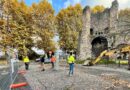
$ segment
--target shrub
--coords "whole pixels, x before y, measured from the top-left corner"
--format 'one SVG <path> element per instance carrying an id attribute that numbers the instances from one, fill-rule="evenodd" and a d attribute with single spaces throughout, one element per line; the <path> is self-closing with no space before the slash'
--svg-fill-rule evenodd
<path id="1" fill-rule="evenodd" d="M 115 64 L 117 63 L 113 60 L 109 60 L 103 59 L 99 61 L 98 64 Z"/>
<path id="2" fill-rule="evenodd" d="M 86 61 L 84 60 L 76 60 L 76 62 L 74 63 L 78 64 L 82 64 Z"/>

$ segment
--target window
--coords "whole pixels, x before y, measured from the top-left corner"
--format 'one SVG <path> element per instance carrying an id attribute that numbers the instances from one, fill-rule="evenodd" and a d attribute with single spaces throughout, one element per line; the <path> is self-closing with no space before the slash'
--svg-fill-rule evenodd
<path id="1" fill-rule="evenodd" d="M 99 33 L 97 32 L 94 34 L 97 35 Z"/>
<path id="2" fill-rule="evenodd" d="M 105 30 L 105 33 L 109 33 L 109 28 L 107 27 L 103 30 Z"/>
<path id="3" fill-rule="evenodd" d="M 92 27 L 90 30 L 90 35 L 93 35 L 94 32 Z"/>
<path id="4" fill-rule="evenodd" d="M 103 32 L 100 32 L 100 34 L 103 34 Z"/>

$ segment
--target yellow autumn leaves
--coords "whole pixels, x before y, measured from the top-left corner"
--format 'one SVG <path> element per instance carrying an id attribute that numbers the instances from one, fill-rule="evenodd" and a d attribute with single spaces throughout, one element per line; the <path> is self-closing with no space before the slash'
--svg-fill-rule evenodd
<path id="1" fill-rule="evenodd" d="M 14 47 L 18 49 L 19 50 L 21 54 L 28 54 L 26 53 L 27 51 L 25 50 L 29 50 L 32 46 L 36 46 L 46 51 L 50 50 L 54 50 L 56 49 L 55 44 L 53 40 L 55 33 L 58 33 L 59 37 L 59 44 L 62 49 L 69 50 L 77 49 L 78 39 L 79 33 L 82 29 L 82 6 L 79 4 L 74 5 L 76 6 L 70 6 L 58 12 L 57 15 L 56 15 L 52 6 L 47 0 L 40 0 L 40 2 L 38 3 L 34 3 L 30 6 L 27 6 L 24 1 L 25 0 L 18 1 L 20 0 L 1 0 L 0 4 L 2 7 L 4 19 L 0 17 L 0 32 L 1 38 L 0 45 L 4 47 L 5 48 L 8 46 Z M 92 10 L 93 13 L 103 12 L 105 8 L 103 7 L 105 6 L 95 6 Z M 39 38 L 35 38 L 35 40 L 31 37 L 37 37 Z M 122 10 L 121 14 L 123 12 Z M 8 20 L 7 18 L 8 16 Z"/>
<path id="2" fill-rule="evenodd" d="M 8 46 L 16 48 L 19 50 L 20 54 L 27 54 L 28 50 L 33 46 L 37 46 L 41 48 L 41 49 L 48 50 L 54 48 L 54 45 L 52 39 L 54 36 L 54 29 L 53 27 L 55 26 L 53 20 L 54 22 L 54 11 L 50 3 L 45 0 L 41 0 L 38 4 L 32 4 L 32 6 L 27 6 L 23 0 L 20 1 L 16 0 L 3 0 L 2 4 L 1 2 L 2 9 L 4 13 L 3 14 L 5 18 L 0 18 L 0 26 L 1 32 L 0 30 L 1 38 L 2 38 L 0 43 L 3 48 L 5 48 Z M 42 39 L 40 40 L 34 40 L 38 42 L 36 43 L 34 43 L 32 37 L 33 37 L 37 36 Z"/>

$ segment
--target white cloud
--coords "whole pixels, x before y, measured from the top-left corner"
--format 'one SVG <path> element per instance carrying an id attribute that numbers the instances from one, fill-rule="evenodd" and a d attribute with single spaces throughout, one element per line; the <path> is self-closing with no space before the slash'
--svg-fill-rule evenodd
<path id="1" fill-rule="evenodd" d="M 71 5 L 71 2 L 68 0 L 64 3 L 64 8 L 66 8 Z"/>
<path id="2" fill-rule="evenodd" d="M 100 4 L 101 3 L 103 5 L 107 6 L 111 6 L 113 0 L 101 0 Z"/>
<path id="3" fill-rule="evenodd" d="M 81 0 L 73 0 L 73 2 L 74 4 L 81 3 Z"/>
<path id="4" fill-rule="evenodd" d="M 67 0 L 64 4 L 64 8 L 66 8 L 71 5 L 74 5 L 78 3 L 81 3 L 82 0 Z"/>
<path id="5" fill-rule="evenodd" d="M 52 5 L 53 4 L 52 0 L 48 0 L 48 2 Z"/>
<path id="6" fill-rule="evenodd" d="M 129 7 L 130 9 L 130 0 L 118 0 L 119 2 L 120 9 L 127 8 Z"/>
<path id="7" fill-rule="evenodd" d="M 106 7 L 110 7 L 112 3 L 114 0 L 92 0 L 94 4 L 91 6 L 100 5 L 104 5 Z M 119 8 L 122 9 L 123 8 L 130 7 L 130 0 L 118 0 L 119 4 Z"/>
<path id="8" fill-rule="evenodd" d="M 68 0 L 64 3 L 64 8 L 67 8 L 69 5 L 75 5 L 75 4 L 80 3 L 84 7 L 86 4 L 89 5 L 89 3 L 90 3 L 90 6 L 92 6 L 92 7 L 96 5 L 104 5 L 105 7 L 111 7 L 111 5 L 114 0 L 91 0 L 90 2 L 89 0 Z M 127 7 L 130 7 L 130 0 L 118 0 L 119 3 L 119 7 L 120 9 L 127 8 Z M 91 2 L 91 3 L 90 3 Z"/>
<path id="9" fill-rule="evenodd" d="M 130 0 L 118 0 L 120 4 L 126 4 L 130 2 Z"/>

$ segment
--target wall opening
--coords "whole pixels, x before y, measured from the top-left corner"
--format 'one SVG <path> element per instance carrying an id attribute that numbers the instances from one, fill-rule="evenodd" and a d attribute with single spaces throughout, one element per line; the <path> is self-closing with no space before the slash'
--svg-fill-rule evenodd
<path id="1" fill-rule="evenodd" d="M 91 28 L 90 31 L 90 35 L 93 35 L 94 33 L 93 28 Z"/>
<path id="2" fill-rule="evenodd" d="M 105 34 L 109 33 L 109 27 L 106 27 L 104 30 Z"/>
<path id="3" fill-rule="evenodd" d="M 97 37 L 94 39 L 93 40 L 91 44 L 92 44 L 92 53 L 94 57 L 98 57 L 102 51 L 106 50 L 107 48 L 108 50 L 108 42 L 106 38 L 104 37 L 100 37 L 102 36 L 98 37 Z"/>
<path id="4" fill-rule="evenodd" d="M 100 33 L 103 34 L 103 32 Z"/>

